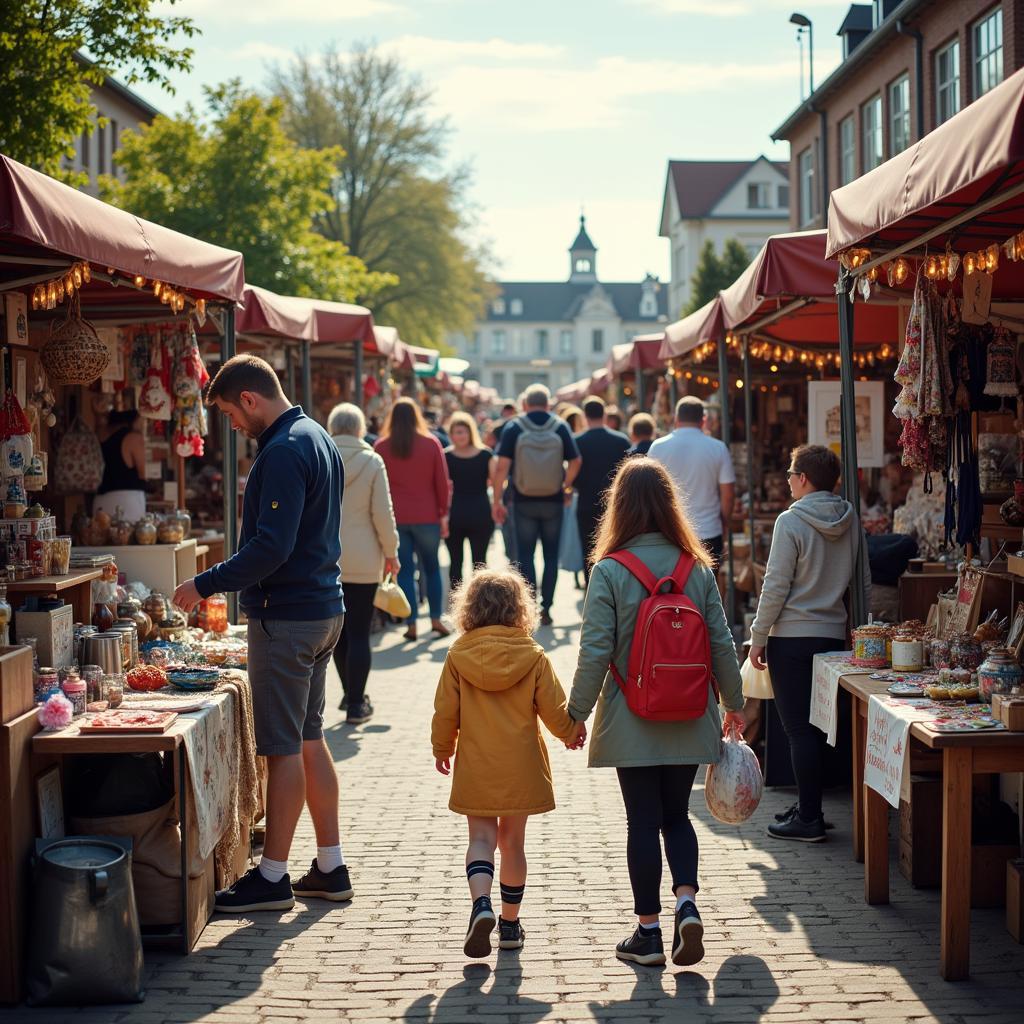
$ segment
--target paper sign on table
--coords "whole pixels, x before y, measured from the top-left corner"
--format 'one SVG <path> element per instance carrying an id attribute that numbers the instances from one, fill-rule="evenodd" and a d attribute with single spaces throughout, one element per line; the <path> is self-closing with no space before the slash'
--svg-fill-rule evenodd
<path id="1" fill-rule="evenodd" d="M 851 651 L 815 655 L 813 659 L 813 670 L 810 712 L 809 719 L 810 723 L 825 733 L 829 744 L 834 747 L 837 738 L 838 700 L 839 680 L 843 675 L 858 674 L 869 674 L 872 670 L 851 665 L 848 660 L 853 656 Z"/>

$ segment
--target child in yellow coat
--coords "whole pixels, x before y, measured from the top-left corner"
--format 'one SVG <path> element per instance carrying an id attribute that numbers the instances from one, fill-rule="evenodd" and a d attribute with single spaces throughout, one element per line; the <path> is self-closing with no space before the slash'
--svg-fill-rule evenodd
<path id="1" fill-rule="evenodd" d="M 585 740 L 585 726 L 569 717 L 566 697 L 545 653 L 531 635 L 538 611 L 524 579 L 516 572 L 477 571 L 455 597 L 454 618 L 463 635 L 450 647 L 438 685 L 432 727 L 432 743 L 437 771 L 448 776 L 451 758 L 457 751 L 449 809 L 467 816 L 469 832 L 466 868 L 473 905 L 464 948 L 468 957 L 485 957 L 491 952 L 491 931 L 499 924 L 499 948 L 521 948 L 526 937 L 518 916 L 526 882 L 525 831 L 528 816 L 553 810 L 555 803 L 547 751 L 537 723 L 537 718 L 570 749 L 579 749 Z M 500 886 L 502 903 L 500 923 L 496 921 L 490 900 L 496 846 L 501 852 Z"/>

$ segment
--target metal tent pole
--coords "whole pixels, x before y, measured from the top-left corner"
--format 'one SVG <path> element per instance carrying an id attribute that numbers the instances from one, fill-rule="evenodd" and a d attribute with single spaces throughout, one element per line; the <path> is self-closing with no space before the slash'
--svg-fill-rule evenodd
<path id="1" fill-rule="evenodd" d="M 312 387 L 310 342 L 307 340 L 302 342 L 302 364 L 301 368 L 302 374 L 302 405 L 307 416 L 312 416 Z"/>
<path id="2" fill-rule="evenodd" d="M 642 368 L 638 367 L 635 372 L 635 393 L 638 412 L 644 412 L 644 380 Z"/>
<path id="3" fill-rule="evenodd" d="M 852 503 L 855 517 L 853 528 L 861 531 L 856 424 L 855 393 L 853 357 L 854 306 L 848 292 L 853 279 L 842 269 L 836 288 L 839 323 L 840 347 L 841 415 L 841 455 L 843 490 L 845 498 Z M 867 554 L 864 543 L 858 545 L 850 591 L 851 624 L 855 627 L 867 622 L 867 597 L 864 586 L 864 570 Z"/>
<path id="4" fill-rule="evenodd" d="M 237 551 L 238 511 L 237 506 L 238 484 L 238 463 L 237 436 L 226 417 L 221 417 L 223 436 L 223 460 L 224 548 L 225 561 Z M 222 364 L 236 354 L 235 305 L 229 305 L 225 311 L 224 330 L 221 340 L 221 356 Z M 232 592 L 228 597 L 229 616 L 234 623 L 238 621 L 238 595 Z"/>
<path id="5" fill-rule="evenodd" d="M 292 344 L 285 345 L 286 373 L 286 380 L 287 394 L 290 401 L 294 402 L 296 393 L 296 381 L 294 351 Z"/>
<path id="6" fill-rule="evenodd" d="M 717 343 L 719 378 L 719 390 L 721 402 L 721 424 L 722 440 L 728 450 L 731 443 L 731 422 L 729 393 L 728 360 L 727 347 L 723 336 Z M 733 552 L 731 541 L 731 509 L 723 525 L 723 540 L 728 567 L 727 576 L 726 619 L 731 628 L 734 622 L 735 602 L 735 585 Z"/>
<path id="7" fill-rule="evenodd" d="M 750 371 L 749 336 L 745 336 L 743 342 L 743 363 L 744 407 L 748 488 L 748 509 L 750 532 L 750 547 L 751 567 L 754 561 L 755 547 L 754 473 L 754 463 L 752 431 L 753 399 Z"/>
<path id="8" fill-rule="evenodd" d="M 364 354 L 362 341 L 357 339 L 355 343 L 354 356 L 354 373 L 352 402 L 361 409 L 363 409 L 364 401 L 363 379 L 364 373 Z"/>

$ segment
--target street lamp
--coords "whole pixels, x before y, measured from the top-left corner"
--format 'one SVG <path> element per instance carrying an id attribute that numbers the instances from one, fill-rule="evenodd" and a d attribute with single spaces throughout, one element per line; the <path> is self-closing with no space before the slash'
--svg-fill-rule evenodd
<path id="1" fill-rule="evenodd" d="M 790 23 L 794 24 L 798 26 L 798 42 L 804 30 L 808 31 L 809 89 L 809 93 L 813 95 L 814 89 L 813 66 L 813 26 L 811 21 L 807 16 L 800 13 L 792 13 L 789 19 Z"/>

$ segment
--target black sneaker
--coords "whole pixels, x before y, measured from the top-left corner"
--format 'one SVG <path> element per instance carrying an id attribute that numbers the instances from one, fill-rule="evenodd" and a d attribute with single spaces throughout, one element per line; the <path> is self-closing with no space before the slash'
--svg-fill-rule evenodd
<path id="1" fill-rule="evenodd" d="M 252 868 L 229 887 L 216 893 L 215 900 L 215 910 L 228 913 L 243 913 L 257 911 L 278 911 L 292 908 L 295 902 L 292 891 L 289 875 L 285 874 L 281 880 L 275 883 L 268 882 L 256 866 Z"/>
<path id="2" fill-rule="evenodd" d="M 686 900 L 675 914 L 672 959 L 673 963 L 679 966 L 689 966 L 697 963 L 704 958 L 703 935 L 703 925 L 694 901 Z"/>
<path id="3" fill-rule="evenodd" d="M 499 949 L 517 949 L 523 947 L 525 939 L 525 932 L 518 919 L 514 921 L 508 921 L 499 917 Z"/>
<path id="4" fill-rule="evenodd" d="M 664 965 L 666 961 L 660 928 L 651 930 L 642 929 L 638 926 L 630 938 L 619 943 L 616 947 L 616 956 L 620 959 L 637 963 L 643 965 Z"/>
<path id="5" fill-rule="evenodd" d="M 496 919 L 489 896 L 481 896 L 474 901 L 464 946 L 465 955 L 474 958 L 482 958 L 488 956 L 491 951 L 490 933 L 494 930 Z"/>
<path id="6" fill-rule="evenodd" d="M 795 803 L 783 812 L 779 813 L 774 816 L 777 822 L 785 822 L 791 820 L 797 813 L 799 804 Z M 826 830 L 831 830 L 835 828 L 834 824 L 826 820 L 824 826 Z"/>
<path id="7" fill-rule="evenodd" d="M 306 898 L 320 898 L 340 902 L 352 899 L 353 893 L 347 865 L 343 864 L 330 872 L 323 872 L 318 868 L 316 858 L 313 858 L 310 870 L 299 879 L 292 887 L 294 895 Z"/>
<path id="8" fill-rule="evenodd" d="M 356 725 L 363 724 L 372 718 L 374 709 L 369 699 L 364 697 L 360 704 L 348 709 L 346 720 L 346 725 Z"/>
<path id="9" fill-rule="evenodd" d="M 812 843 L 824 842 L 827 837 L 824 818 L 819 818 L 811 822 L 804 821 L 797 813 L 787 821 L 769 825 L 767 831 L 770 836 L 780 839 Z"/>
<path id="10" fill-rule="evenodd" d="M 541 614 L 540 621 L 542 626 L 553 626 L 553 619 L 549 611 L 545 610 Z"/>

